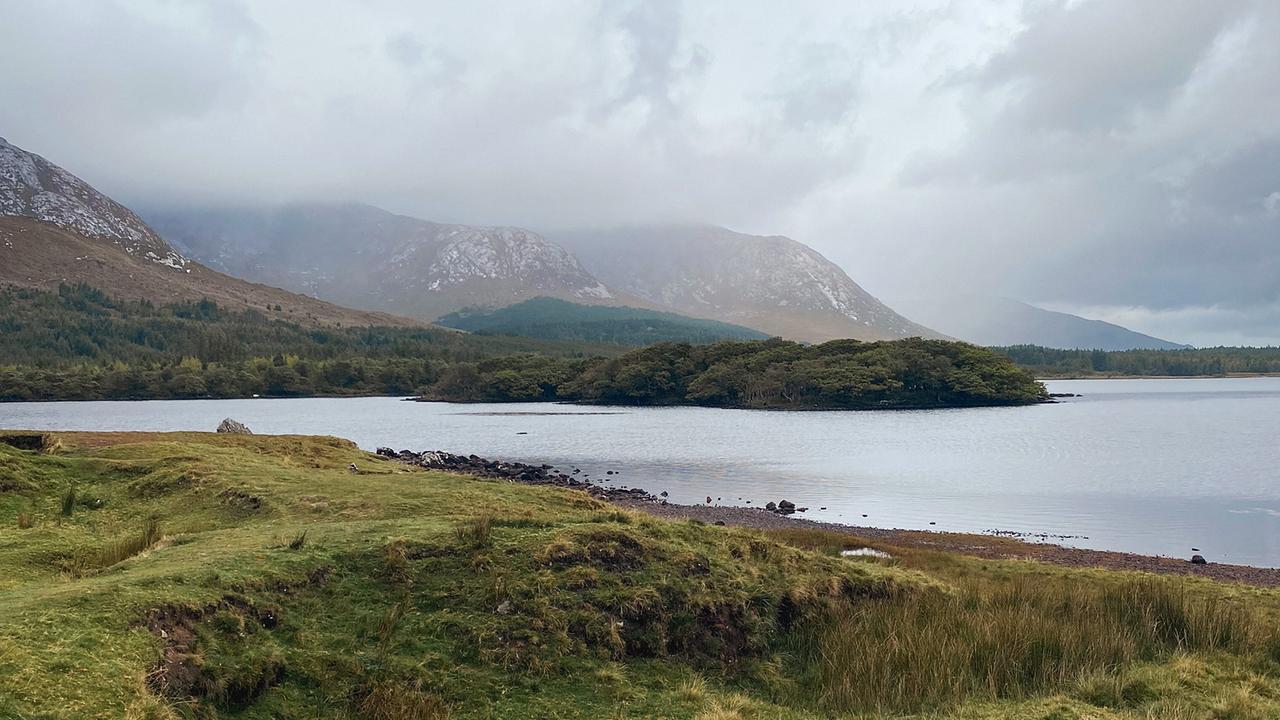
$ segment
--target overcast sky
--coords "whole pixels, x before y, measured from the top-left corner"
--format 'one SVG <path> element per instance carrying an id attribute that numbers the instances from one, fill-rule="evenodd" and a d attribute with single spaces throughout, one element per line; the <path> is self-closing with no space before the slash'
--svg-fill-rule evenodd
<path id="1" fill-rule="evenodd" d="M 1280 343 L 1280 2 L 1216 0 L 941 2 L 378 2 L 235 2 L 0 0 L 0 135 L 65 167 L 127 203 L 142 206 L 324 200 L 359 201 L 434 220 L 535 228 L 694 221 L 794 237 L 837 261 L 861 284 L 888 301 L 944 288 L 999 294 L 1118 322 L 1169 339 L 1199 344 Z"/>

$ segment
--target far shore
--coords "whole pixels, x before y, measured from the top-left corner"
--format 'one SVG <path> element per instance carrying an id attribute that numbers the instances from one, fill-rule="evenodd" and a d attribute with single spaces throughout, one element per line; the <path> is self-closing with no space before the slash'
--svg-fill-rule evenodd
<path id="1" fill-rule="evenodd" d="M 1142 375 L 1108 374 L 1071 375 L 1053 376 L 1039 376 L 1035 379 L 1041 382 L 1071 380 L 1116 380 L 1121 379 L 1144 380 L 1216 379 L 1239 379 L 1280 377 L 1280 373 L 1230 373 L 1214 375 Z"/>

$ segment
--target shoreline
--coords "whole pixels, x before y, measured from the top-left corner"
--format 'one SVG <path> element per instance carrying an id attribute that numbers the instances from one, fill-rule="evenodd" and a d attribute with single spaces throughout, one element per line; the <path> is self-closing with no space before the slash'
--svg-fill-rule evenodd
<path id="1" fill-rule="evenodd" d="M 1114 551 L 1072 548 L 1050 543 L 1033 543 L 1015 537 L 922 530 L 875 528 L 804 519 L 790 514 L 784 515 L 764 509 L 737 506 L 683 505 L 668 502 L 665 497 L 638 487 L 615 487 L 594 482 L 575 470 L 570 475 L 550 465 L 531 465 L 514 461 L 491 460 L 473 455 L 463 456 L 441 451 L 417 452 L 380 447 L 375 454 L 386 459 L 472 477 L 485 477 L 523 484 L 560 487 L 578 491 L 621 508 L 638 511 L 669 520 L 696 520 L 708 524 L 721 524 L 763 530 L 810 529 L 846 534 L 853 540 L 866 540 L 897 548 L 942 551 L 993 560 L 1031 560 L 1059 566 L 1191 576 L 1268 588 L 1280 587 L 1280 569 L 1219 563 L 1195 564 L 1186 559 Z"/>
<path id="2" fill-rule="evenodd" d="M 1280 587 L 1280 569 L 1218 563 L 1197 565 L 1183 559 L 1114 551 L 1072 548 L 1050 543 L 1033 543 L 1017 538 L 927 530 L 889 529 L 849 525 L 779 515 L 760 509 L 726 506 L 707 506 L 649 502 L 624 498 L 611 500 L 615 505 L 671 520 L 693 519 L 710 524 L 722 522 L 726 525 L 765 530 L 792 529 L 810 529 L 830 531 L 894 547 L 955 553 L 988 560 L 1027 560 L 1067 567 L 1143 572 L 1158 574 L 1193 576 L 1223 582 L 1233 582 L 1263 588 Z"/>

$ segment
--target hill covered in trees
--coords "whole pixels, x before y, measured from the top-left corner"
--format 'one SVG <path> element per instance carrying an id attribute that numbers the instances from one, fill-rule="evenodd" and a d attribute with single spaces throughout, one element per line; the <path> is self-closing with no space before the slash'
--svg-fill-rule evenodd
<path id="1" fill-rule="evenodd" d="M 232 310 L 209 300 L 162 305 L 113 299 L 92 287 L 64 285 L 55 292 L 22 288 L 0 289 L 0 400 L 221 398 L 260 395 L 272 396 L 410 394 L 438 379 L 440 371 L 449 364 L 518 353 L 537 353 L 551 356 L 584 357 L 620 352 L 615 346 L 551 342 L 509 337 L 480 337 L 438 328 L 412 327 L 309 327 L 270 318 L 254 310 Z"/>
<path id="2" fill-rule="evenodd" d="M 266 317 L 255 311 L 231 311 L 208 300 L 159 306 L 143 301 L 117 301 L 88 286 L 63 286 L 55 293 L 24 288 L 0 291 L 0 400 L 146 399 L 334 395 L 418 395 L 451 401 L 569 401 L 634 405 L 703 405 L 716 407 L 870 409 L 1026 404 L 1043 399 L 1044 389 L 1027 373 L 999 354 L 969 344 L 915 339 L 877 342 L 834 341 L 814 346 L 779 340 L 723 341 L 707 345 L 660 343 L 621 354 L 619 345 L 466 334 L 439 328 L 310 328 Z"/>
<path id="3" fill-rule="evenodd" d="M 1227 347 L 1169 350 L 1136 350 L 1116 351 L 1062 350 L 1029 345 L 994 348 L 1020 365 L 1043 377 L 1118 376 L 1154 376 L 1159 377 L 1249 375 L 1280 373 L 1280 347 L 1251 348 L 1247 347 Z"/>
<path id="4" fill-rule="evenodd" d="M 768 338 L 765 333 L 742 326 L 711 320 L 692 318 L 673 313 L 621 306 L 589 306 L 548 297 L 539 297 L 503 308 L 473 308 L 450 313 L 438 319 L 437 324 L 483 335 L 505 335 L 618 344 L 628 346 L 641 346 L 659 342 L 707 343 L 722 340 L 747 340 Z"/>
<path id="5" fill-rule="evenodd" d="M 499 358 L 450 366 L 427 390 L 424 398 L 453 401 L 566 401 L 626 405 L 696 405 L 720 407 L 794 409 L 873 409 L 1019 405 L 1045 400 L 1045 390 L 1030 373 L 990 350 L 963 343 L 917 339 L 871 342 L 841 340 L 811 346 L 780 340 L 718 343 L 702 346 L 679 343 L 660 343 L 613 358 L 569 359 L 530 356 Z"/>

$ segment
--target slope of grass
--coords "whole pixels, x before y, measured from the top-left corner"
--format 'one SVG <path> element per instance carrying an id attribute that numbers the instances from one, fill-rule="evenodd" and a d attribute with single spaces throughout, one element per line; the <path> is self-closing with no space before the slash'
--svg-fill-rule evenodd
<path id="1" fill-rule="evenodd" d="M 1272 592 L 1202 582 L 980 561 L 916 551 L 883 562 L 841 558 L 838 551 L 860 540 L 830 533 L 764 533 L 692 523 L 673 523 L 615 509 L 575 492 L 427 472 L 377 458 L 334 438 L 156 434 L 66 434 L 44 452 L 0 449 L 0 718 L 685 718 L 691 720 L 905 716 L 1075 718 L 1264 718 L 1280 713 L 1280 647 L 1274 631 L 1278 601 Z M 68 489 L 78 498 L 70 516 L 61 512 Z"/>

